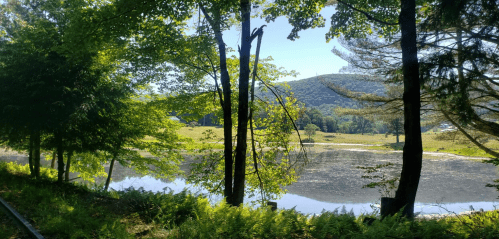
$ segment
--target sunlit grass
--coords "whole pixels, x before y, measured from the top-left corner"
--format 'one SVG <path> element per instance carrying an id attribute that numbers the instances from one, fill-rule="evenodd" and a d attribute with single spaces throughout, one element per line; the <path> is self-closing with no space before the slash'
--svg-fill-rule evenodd
<path id="1" fill-rule="evenodd" d="M 386 139 L 384 134 L 352 134 L 332 133 L 328 133 L 317 131 L 316 134 L 311 137 L 315 143 L 332 143 L 355 144 L 365 144 L 372 145 L 383 144 L 389 141 L 393 140 L 395 143 L 395 137 L 389 136 Z M 304 130 L 300 130 L 299 132 L 302 140 L 308 138 Z M 294 132 L 293 137 L 293 141 L 298 141 L 298 134 Z"/>
<path id="2" fill-rule="evenodd" d="M 205 126 L 201 126 L 191 127 L 185 126 L 187 127 L 183 127 L 177 132 L 180 134 L 191 138 L 196 141 L 200 141 L 201 140 L 206 136 L 202 133 L 204 133 L 208 130 L 211 130 L 216 135 L 216 139 L 221 142 L 223 142 L 223 128 L 221 127 Z M 233 132 L 233 135 L 235 135 L 235 132 Z"/>
<path id="3" fill-rule="evenodd" d="M 315 148 L 325 147 L 331 149 L 348 149 L 355 148 L 387 151 L 402 150 L 405 138 L 403 134 L 399 137 L 400 143 L 396 145 L 396 136 L 392 135 L 378 134 L 356 134 L 326 133 L 318 131 L 311 137 L 315 143 L 327 144 L 326 146 L 322 145 L 314 145 Z M 438 140 L 437 136 L 442 133 L 427 132 L 422 134 L 423 151 L 428 152 L 435 152 L 448 153 L 471 157 L 492 157 L 472 143 L 462 138 L 451 140 Z M 179 134 L 193 138 L 196 143 L 200 143 L 202 138 L 204 137 L 203 132 L 211 130 L 216 134 L 218 141 L 218 149 L 223 149 L 223 128 L 219 127 L 202 127 L 184 127 L 179 130 Z M 499 150 L 499 142 L 496 140 L 491 140 L 485 143 L 486 146 L 494 150 Z M 292 139 L 295 143 L 299 142 L 298 133 L 293 133 Z M 308 138 L 303 129 L 299 131 L 302 140 Z"/>

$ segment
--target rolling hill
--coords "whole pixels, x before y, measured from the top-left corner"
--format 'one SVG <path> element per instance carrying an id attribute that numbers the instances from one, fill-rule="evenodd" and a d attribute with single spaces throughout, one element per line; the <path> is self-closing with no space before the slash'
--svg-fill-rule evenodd
<path id="1" fill-rule="evenodd" d="M 363 76 L 351 74 L 328 74 L 299 80 L 286 82 L 290 87 L 295 97 L 307 107 L 312 107 L 317 108 L 325 115 L 331 115 L 331 110 L 338 106 L 349 108 L 356 108 L 357 104 L 354 100 L 340 96 L 336 93 L 321 83 L 321 79 L 335 84 L 353 91 L 377 94 L 383 95 L 385 88 L 382 83 L 366 80 Z M 270 93 L 260 93 L 259 94 L 270 96 Z"/>

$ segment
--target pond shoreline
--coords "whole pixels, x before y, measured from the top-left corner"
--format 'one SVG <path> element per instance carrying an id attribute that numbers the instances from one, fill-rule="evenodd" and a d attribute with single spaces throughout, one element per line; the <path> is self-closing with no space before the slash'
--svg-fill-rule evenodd
<path id="1" fill-rule="evenodd" d="M 394 168 L 385 172 L 393 177 L 400 173 L 401 161 L 401 152 L 376 151 L 360 149 L 322 149 L 315 152 L 315 148 L 311 148 L 310 161 L 307 166 L 303 169 L 303 173 L 297 182 L 285 188 L 290 194 L 299 195 L 322 202 L 335 203 L 374 203 L 382 196 L 377 189 L 363 188 L 370 180 L 362 178 L 363 171 L 356 166 L 365 166 L 391 162 L 395 164 Z M 499 178 L 496 166 L 458 157 L 442 152 L 437 159 L 426 157 L 429 155 L 424 155 L 423 170 L 416 200 L 422 203 L 450 203 L 496 201 L 499 194 L 494 188 L 486 188 L 485 185 Z M 27 156 L 13 151 L 5 152 L 0 148 L 0 161 L 13 161 L 21 163 L 27 163 Z M 113 181 L 117 182 L 129 177 L 140 177 L 131 169 L 117 165 L 113 174 Z M 188 170 L 191 160 L 187 160 L 182 166 L 182 170 Z M 42 160 L 43 164 L 48 165 L 50 161 Z M 101 182 L 103 178 L 97 180 Z"/>

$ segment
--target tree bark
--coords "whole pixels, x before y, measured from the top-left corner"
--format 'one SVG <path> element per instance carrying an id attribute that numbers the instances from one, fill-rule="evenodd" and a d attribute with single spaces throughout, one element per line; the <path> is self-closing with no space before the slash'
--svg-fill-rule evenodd
<path id="1" fill-rule="evenodd" d="M 67 160 L 65 172 L 65 181 L 68 182 L 69 182 L 69 174 L 70 170 L 71 160 L 73 153 L 73 152 L 74 151 L 70 150 L 67 155 Z"/>
<path id="2" fill-rule="evenodd" d="M 57 146 L 58 164 L 58 183 L 61 184 L 63 183 L 64 169 L 63 153 L 64 153 L 63 145 L 63 141 L 62 136 L 60 133 L 56 133 L 55 138 L 56 136 Z"/>
<path id="3" fill-rule="evenodd" d="M 259 56 L 260 49 L 262 36 L 263 35 L 263 31 L 258 34 L 258 39 L 256 52 L 252 75 L 251 94 L 250 92 L 251 100 L 251 106 L 249 110 L 249 120 L 250 124 L 249 124 L 251 135 L 251 146 L 253 158 L 253 167 L 255 168 L 255 172 L 259 180 L 260 187 L 262 199 L 262 203 L 264 200 L 264 188 L 262 180 L 259 172 L 257 158 L 256 144 L 254 136 L 253 115 L 254 111 L 254 107 L 255 95 L 254 91 L 255 87 L 255 83 L 257 75 Z"/>
<path id="4" fill-rule="evenodd" d="M 56 148 L 53 152 L 52 156 L 51 167 L 53 169 L 55 169 L 55 165 L 57 153 L 57 149 Z"/>
<path id="5" fill-rule="evenodd" d="M 248 107 L 249 95 L 249 83 L 250 67 L 249 67 L 251 43 L 250 27 L 250 18 L 251 4 L 250 0 L 240 0 L 241 12 L 242 32 L 241 37 L 240 60 L 239 87 L 239 100 L 238 117 L 237 140 L 234 175 L 234 184 L 233 193 L 234 199 L 233 203 L 236 207 L 243 203 L 244 198 L 246 158 L 247 146 Z"/>
<path id="6" fill-rule="evenodd" d="M 397 119 L 395 121 L 395 126 L 396 142 L 397 144 L 400 143 L 399 137 L 401 133 L 401 128 L 400 121 L 401 120 Z"/>
<path id="7" fill-rule="evenodd" d="M 415 0 L 401 0 L 401 12 L 399 17 L 399 21 L 401 30 L 401 41 L 403 66 L 404 88 L 403 100 L 404 104 L 404 118 L 405 142 L 403 153 L 403 162 L 400 182 L 391 208 L 382 217 L 395 214 L 403 208 L 402 214 L 409 218 L 414 218 L 414 204 L 419 182 L 422 165 L 422 146 L 420 120 L 420 95 L 419 72 L 416 41 Z"/>
<path id="8" fill-rule="evenodd" d="M 220 10 L 219 8 L 215 10 L 214 19 L 211 18 L 202 5 L 200 7 L 214 32 L 218 45 L 219 50 L 220 70 L 223 95 L 223 99 L 222 103 L 224 124 L 223 126 L 224 130 L 224 159 L 225 163 L 224 182 L 224 196 L 227 203 L 233 205 L 233 169 L 232 146 L 232 128 L 231 95 L 231 90 L 230 77 L 227 69 L 226 52 L 225 43 L 224 43 L 220 25 Z"/>
<path id="9" fill-rule="evenodd" d="M 110 181 L 111 179 L 114 166 L 114 164 L 118 154 L 116 152 L 113 156 L 112 160 L 111 161 L 109 170 L 107 179 L 106 180 L 105 186 L 104 190 L 107 191 L 109 187 Z"/>
<path id="10" fill-rule="evenodd" d="M 232 129 L 232 115 L 231 90 L 230 77 L 228 73 L 226 59 L 226 54 L 225 43 L 220 39 L 218 43 L 219 47 L 220 68 L 221 72 L 221 80 L 224 99 L 223 102 L 223 113 L 224 123 L 223 127 L 224 131 L 224 149 L 225 171 L 224 173 L 225 177 L 224 191 L 224 195 L 228 204 L 233 204 L 233 190 L 232 186 L 233 180 L 233 162 Z"/>
<path id="11" fill-rule="evenodd" d="M 34 131 L 31 131 L 30 135 L 29 148 L 29 155 L 28 160 L 30 172 L 31 177 L 33 177 L 35 176 L 34 171 L 33 161 L 34 147 Z"/>
<path id="12" fill-rule="evenodd" d="M 38 130 L 37 129 L 34 133 L 34 140 L 33 144 L 34 148 L 34 153 L 33 157 L 34 163 L 34 172 L 35 178 L 39 179 L 40 177 L 40 135 L 40 131 Z"/>

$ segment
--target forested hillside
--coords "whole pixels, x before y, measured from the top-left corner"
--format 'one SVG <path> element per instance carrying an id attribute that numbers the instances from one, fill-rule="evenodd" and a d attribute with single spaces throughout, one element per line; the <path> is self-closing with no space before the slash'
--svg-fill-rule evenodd
<path id="1" fill-rule="evenodd" d="M 325 80 L 354 91 L 378 94 L 382 94 L 385 90 L 384 86 L 381 83 L 366 79 L 365 77 L 359 75 L 349 74 L 330 74 L 293 81 L 287 82 L 298 101 L 304 103 L 306 107 L 312 107 L 317 108 L 325 115 L 331 115 L 331 111 L 337 106 L 352 108 L 356 108 L 356 101 L 343 97 L 331 90 L 321 83 L 321 79 Z"/>

